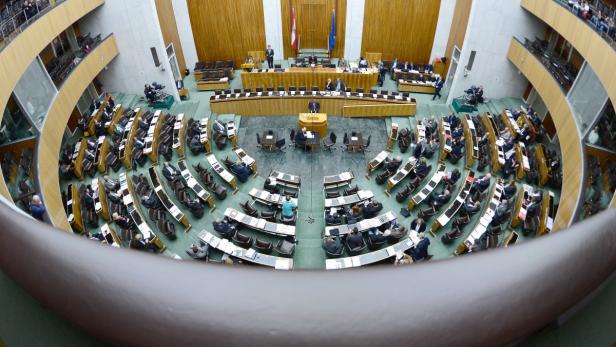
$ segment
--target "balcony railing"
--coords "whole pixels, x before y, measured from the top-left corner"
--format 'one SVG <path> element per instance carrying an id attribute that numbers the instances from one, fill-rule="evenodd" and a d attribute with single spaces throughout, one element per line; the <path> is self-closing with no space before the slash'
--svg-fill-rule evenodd
<path id="1" fill-rule="evenodd" d="M 581 7 L 580 1 L 564 0 L 553 0 L 569 10 L 588 25 L 609 43 L 612 48 L 616 49 L 616 9 L 601 0 L 588 0 L 590 9 L 589 13 L 585 13 Z"/>
<path id="2" fill-rule="evenodd" d="M 18 0 L 16 1 L 10 1 L 0 12 L 0 16 L 1 20 L 0 25 L 0 51 L 10 43 L 14 37 L 20 33 L 27 27 L 51 9 L 65 1 L 66 0 L 35 0 L 33 6 L 27 8 L 23 6 L 23 1 Z"/>

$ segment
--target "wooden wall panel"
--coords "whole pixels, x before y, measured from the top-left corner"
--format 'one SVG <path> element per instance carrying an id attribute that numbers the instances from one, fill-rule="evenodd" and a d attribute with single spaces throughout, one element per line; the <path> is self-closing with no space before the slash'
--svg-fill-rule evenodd
<path id="1" fill-rule="evenodd" d="M 445 53 L 445 57 L 448 58 L 445 69 L 446 73 L 448 72 L 450 61 L 453 51 L 454 46 L 457 46 L 461 51 L 462 48 L 469 20 L 473 0 L 457 0 L 455 5 L 454 14 Z"/>
<path id="2" fill-rule="evenodd" d="M 248 51 L 257 50 L 266 50 L 266 45 L 263 6 L 262 0 L 188 0 L 189 14 L 198 57 L 200 61 L 213 60 L 234 60 L 237 67 L 245 61 Z"/>
<path id="3" fill-rule="evenodd" d="M 156 7 L 165 46 L 173 43 L 176 55 L 176 58 L 180 69 L 180 73 L 183 77 L 186 64 L 183 51 L 180 40 L 172 4 L 171 0 L 155 0 Z"/>
<path id="4" fill-rule="evenodd" d="M 63 230 L 71 232 L 61 197 L 59 171 L 58 164 L 63 135 L 69 118 L 78 100 L 91 82 L 119 53 L 115 37 L 112 35 L 104 40 L 88 55 L 81 61 L 64 82 L 51 106 L 40 135 L 36 161 L 38 165 L 38 177 L 42 198 L 46 206 L 48 215 L 54 226 Z"/>
<path id="5" fill-rule="evenodd" d="M 296 31 L 300 39 L 300 48 L 314 48 L 327 49 L 327 40 L 330 34 L 332 10 L 336 9 L 336 40 L 334 49 L 332 53 L 332 57 L 337 58 L 343 57 L 344 53 L 345 39 L 346 14 L 347 0 L 281 0 L 281 9 L 284 55 L 285 59 L 291 57 L 296 57 L 296 52 L 291 46 L 291 8 L 295 8 L 296 27 Z"/>
<path id="6" fill-rule="evenodd" d="M 72 24 L 99 6 L 103 4 L 105 0 L 73 0 L 64 2 L 53 8 L 35 21 L 6 46 L 0 53 L 0 99 L 0 124 L 4 114 L 3 111 L 7 104 L 9 98 L 17 83 L 29 65 L 52 40 Z M 11 198 L 0 171 L 0 193 L 11 202 Z"/>
<path id="7" fill-rule="evenodd" d="M 583 170 L 584 151 L 572 110 L 557 82 L 539 60 L 532 54 L 517 40 L 513 38 L 507 57 L 533 85 L 545 103 L 554 121 L 557 132 L 560 136 L 560 146 L 562 161 L 562 169 L 563 177 L 559 205 L 554 224 L 554 231 L 564 229 L 571 225 L 576 216 L 576 211 L 582 198 L 582 192 L 584 183 Z"/>
<path id="8" fill-rule="evenodd" d="M 364 13 L 362 45 L 361 54 L 363 55 L 367 52 L 383 52 L 382 59 L 389 60 L 396 58 L 400 61 L 407 61 L 422 64 L 429 63 L 431 51 L 433 44 L 441 0 L 366 0 Z"/>

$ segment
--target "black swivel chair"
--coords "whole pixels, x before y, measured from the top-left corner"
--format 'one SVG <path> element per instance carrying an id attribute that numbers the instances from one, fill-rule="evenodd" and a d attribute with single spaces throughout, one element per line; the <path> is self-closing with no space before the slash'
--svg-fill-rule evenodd
<path id="1" fill-rule="evenodd" d="M 214 93 L 216 95 L 221 95 L 222 93 L 222 91 L 220 90 L 215 90 Z"/>
<path id="2" fill-rule="evenodd" d="M 350 255 L 357 255 L 361 253 L 367 246 L 366 242 L 362 238 L 362 244 L 359 246 L 352 248 L 350 247 L 348 243 L 348 238 L 346 243 L 345 241 L 346 248 Z"/>
<path id="3" fill-rule="evenodd" d="M 317 86 L 312 86 L 312 89 L 310 90 L 315 91 L 319 91 L 319 87 Z"/>
<path id="4" fill-rule="evenodd" d="M 257 148 L 262 148 L 261 140 L 260 135 L 259 133 L 256 133 L 257 141 Z"/>
<path id="5" fill-rule="evenodd" d="M 277 91 L 282 92 L 286 91 L 285 90 L 285 87 L 283 86 L 278 86 L 278 87 Z"/>
<path id="6" fill-rule="evenodd" d="M 356 88 L 356 93 L 364 93 L 364 89 L 362 88 Z"/>
<path id="7" fill-rule="evenodd" d="M 381 90 L 380 93 L 382 95 L 388 95 L 388 91 L 386 90 Z"/>
<path id="8" fill-rule="evenodd" d="M 361 149 L 363 153 L 365 153 L 369 146 L 371 141 L 371 136 L 370 134 L 367 140 L 362 140 L 362 147 Z"/>
<path id="9" fill-rule="evenodd" d="M 306 91 L 306 86 L 300 86 L 298 90 L 301 91 Z"/>
<path id="10" fill-rule="evenodd" d="M 288 90 L 289 92 L 294 91 L 295 91 L 298 89 L 294 86 L 289 86 Z"/>
<path id="11" fill-rule="evenodd" d="M 272 87 L 267 87 L 267 91 L 269 92 L 273 92 L 274 90 L 274 88 Z"/>
<path id="12" fill-rule="evenodd" d="M 245 88 L 244 91 L 246 93 L 251 93 L 251 89 L 249 88 Z"/>
<path id="13" fill-rule="evenodd" d="M 234 89 L 234 91 L 232 92 L 237 93 L 241 93 L 241 89 Z"/>
<path id="14" fill-rule="evenodd" d="M 324 139 L 323 144 L 324 148 L 327 150 L 332 151 L 336 143 L 337 137 L 335 133 L 333 132 L 331 132 L 329 137 Z"/>
<path id="15" fill-rule="evenodd" d="M 276 141 L 275 146 L 279 151 L 283 151 L 284 147 L 286 143 L 286 140 L 283 138 Z"/>
<path id="16" fill-rule="evenodd" d="M 263 87 L 256 87 L 255 90 L 257 92 L 263 92 Z"/>
<path id="17" fill-rule="evenodd" d="M 372 94 L 377 94 L 377 90 L 375 89 L 371 89 L 370 92 Z"/>

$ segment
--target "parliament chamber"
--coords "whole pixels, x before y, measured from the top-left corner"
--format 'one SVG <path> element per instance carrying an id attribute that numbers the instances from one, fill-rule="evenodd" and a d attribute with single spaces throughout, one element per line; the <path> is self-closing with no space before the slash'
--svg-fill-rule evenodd
<path id="1" fill-rule="evenodd" d="M 0 320 L 0 345 L 156 345 L 203 344 L 228 345 L 322 345 L 366 346 L 403 343 L 422 346 L 545 346 L 612 345 L 616 340 L 612 327 L 616 310 L 616 234 L 614 230 L 616 192 L 616 85 L 609 76 L 616 66 L 616 1 L 537 0 L 136 0 L 129 5 L 121 0 L 0 1 L 0 104 L 4 110 L 0 116 L 0 218 L 5 225 L 0 234 L 0 304 L 8 315 Z M 375 294 L 390 284 L 406 292 L 402 301 Z"/>

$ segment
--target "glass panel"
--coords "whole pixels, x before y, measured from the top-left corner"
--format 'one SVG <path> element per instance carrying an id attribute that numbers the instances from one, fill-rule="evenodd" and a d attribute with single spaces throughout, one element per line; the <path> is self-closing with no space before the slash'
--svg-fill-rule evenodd
<path id="1" fill-rule="evenodd" d="M 169 61 L 174 78 L 176 81 L 181 79 L 178 66 L 177 61 L 175 56 L 171 56 L 173 57 L 169 58 Z"/>
<path id="2" fill-rule="evenodd" d="M 616 114 L 612 102 L 608 101 L 607 105 L 599 117 L 599 120 L 593 129 L 589 133 L 587 137 L 587 143 L 591 145 L 599 147 L 616 152 Z"/>
<path id="3" fill-rule="evenodd" d="M 587 130 L 595 123 L 595 120 L 608 98 L 607 94 L 599 79 L 592 69 L 589 64 L 584 64 L 573 87 L 568 95 L 568 99 L 573 109 L 577 124 L 582 134 L 586 134 Z"/>
<path id="4" fill-rule="evenodd" d="M 20 79 L 16 86 L 14 92 L 33 124 L 40 130 L 48 111 L 50 105 L 57 92 L 46 71 L 38 59 L 35 59 L 30 65 Z"/>
<path id="5" fill-rule="evenodd" d="M 14 95 L 11 95 L 5 109 L 0 128 L 0 145 L 4 145 L 10 143 L 26 138 L 34 136 L 36 132 L 19 105 Z"/>

